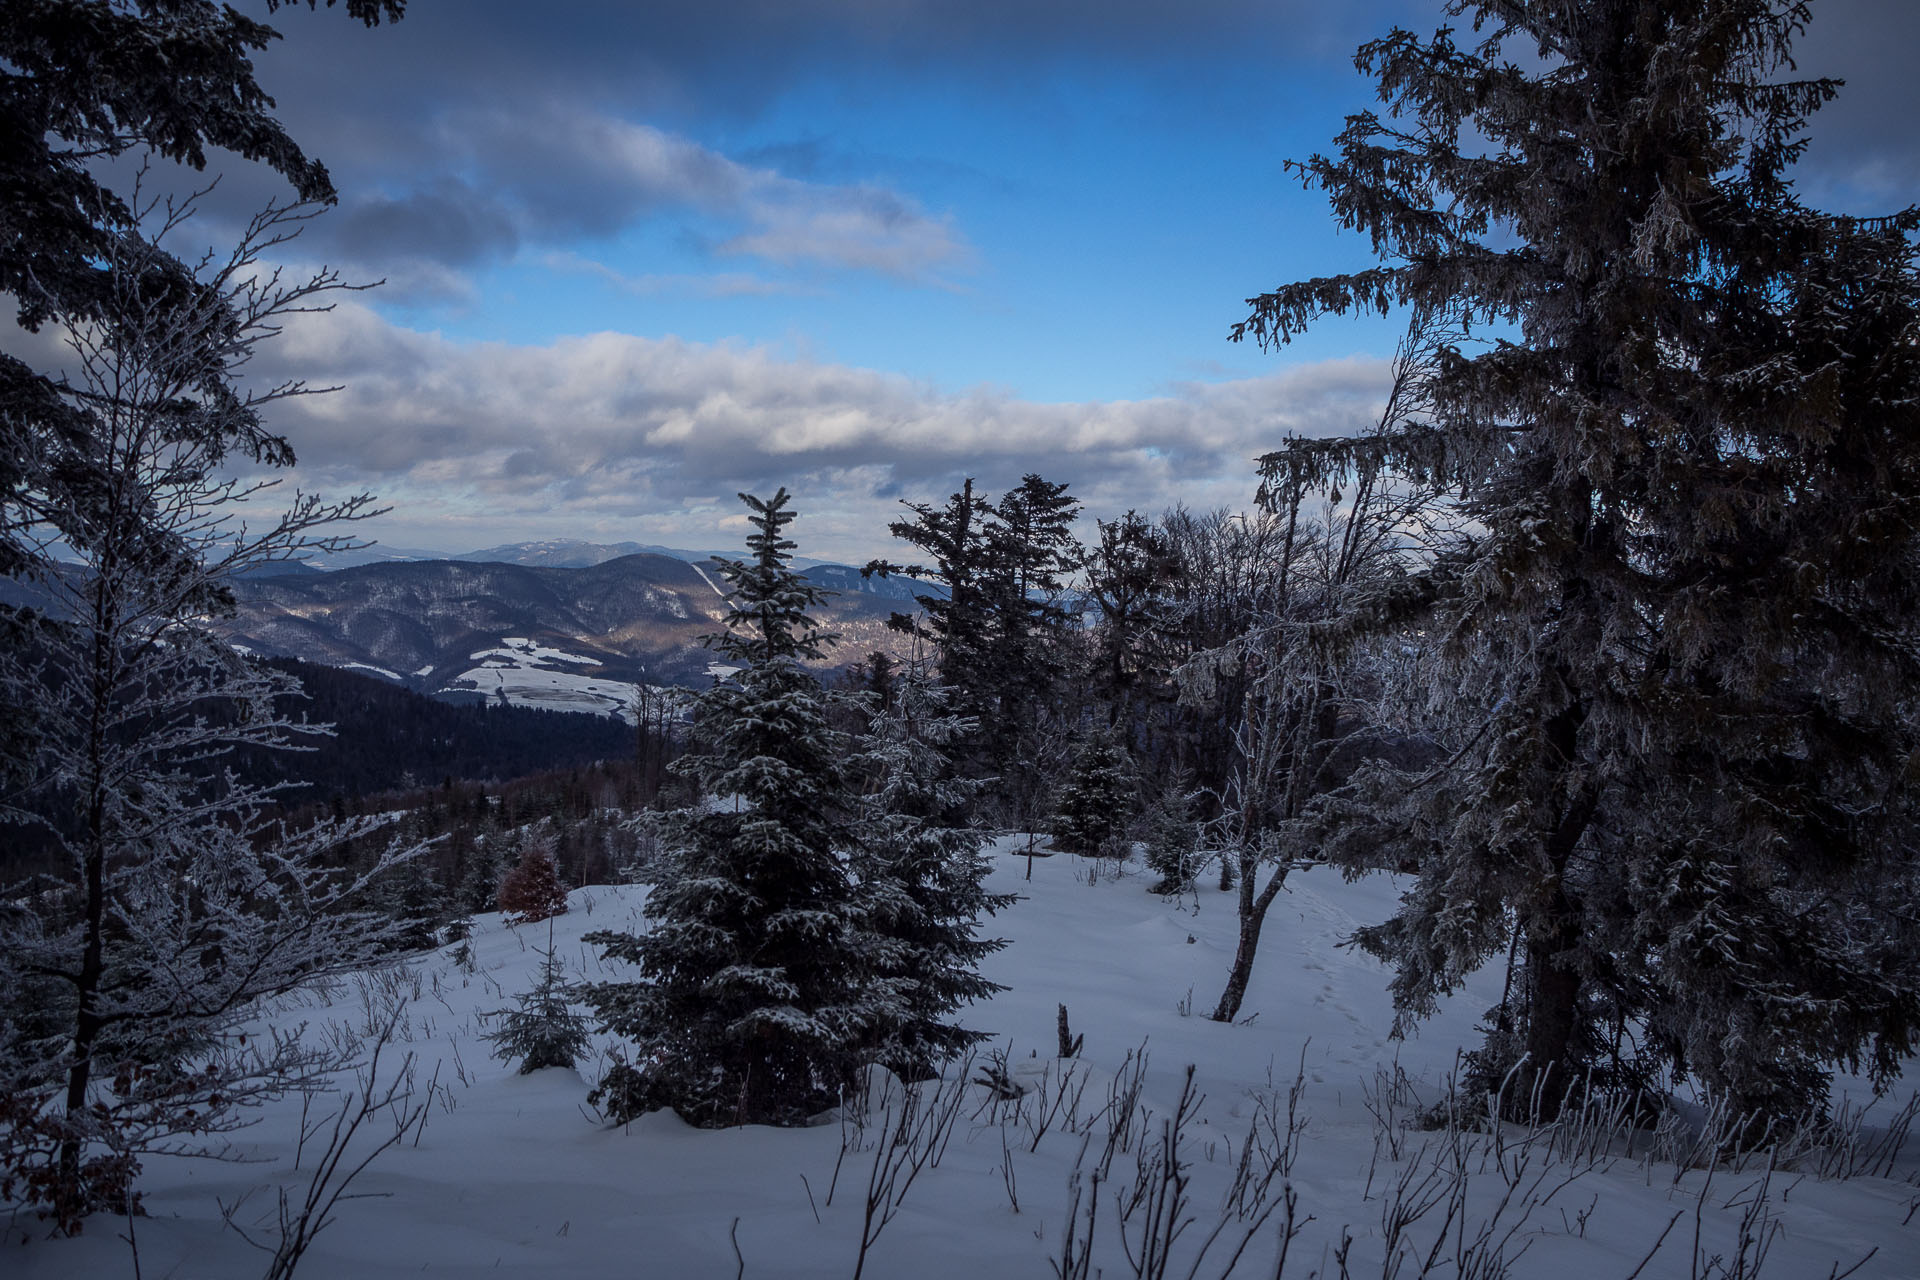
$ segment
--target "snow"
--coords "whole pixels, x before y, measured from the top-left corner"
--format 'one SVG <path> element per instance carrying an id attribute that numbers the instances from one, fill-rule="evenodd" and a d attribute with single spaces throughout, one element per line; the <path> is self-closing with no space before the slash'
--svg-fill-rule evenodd
<path id="1" fill-rule="evenodd" d="M 639 688 L 635 683 L 590 675 L 585 671 L 555 669 L 551 664 L 590 668 L 603 666 L 598 660 L 540 644 L 525 637 L 504 637 L 501 646 L 472 652 L 470 660 L 480 664 L 446 681 L 445 688 L 475 690 L 518 707 L 620 715 L 630 723 L 636 722 L 634 706 Z"/>
<path id="2" fill-rule="evenodd" d="M 367 671 L 397 683 L 402 681 L 402 677 L 393 671 L 375 665 L 357 662 L 349 662 L 342 664 L 343 669 Z"/>
<path id="3" fill-rule="evenodd" d="M 478 651 L 470 655 L 470 659 L 476 661 L 500 659 L 511 665 L 519 666 L 546 661 L 592 666 L 602 665 L 597 660 L 539 644 L 529 639 L 520 637 L 502 637 L 502 647 Z"/>
<path id="4" fill-rule="evenodd" d="M 602 714 L 620 714 L 631 723 L 635 719 L 632 707 L 639 687 L 634 683 L 550 669 L 485 666 L 469 670 L 447 682 L 447 689 L 475 689 L 496 700 L 502 698 L 511 705 L 551 710 L 583 711 Z"/>
<path id="5" fill-rule="evenodd" d="M 1063 1070 L 1086 1083 L 1080 1123 L 1096 1156 L 1106 1131 L 1086 1119 L 1127 1076 L 1130 1052 L 1148 1054 L 1141 1096 L 1155 1135 L 1175 1109 L 1188 1063 L 1201 1099 L 1182 1146 L 1195 1224 L 1176 1240 L 1169 1274 L 1180 1278 L 1215 1222 L 1250 1122 L 1283 1109 L 1298 1068 L 1306 1126 L 1291 1177 L 1306 1224 L 1290 1248 L 1287 1277 L 1334 1276 L 1342 1225 L 1353 1235 L 1352 1275 L 1381 1275 L 1383 1227 L 1402 1175 L 1426 1168 L 1445 1136 L 1402 1127 L 1411 1108 L 1396 1072 L 1425 1100 L 1436 1097 L 1479 1013 L 1499 997 L 1500 972 L 1482 972 L 1412 1040 L 1392 1042 L 1383 968 L 1340 942 L 1356 925 L 1384 918 L 1401 887 L 1388 877 L 1346 884 L 1332 871 L 1297 872 L 1269 917 L 1241 1025 L 1204 1020 L 1225 976 L 1236 938 L 1231 897 L 1208 888 L 1177 904 L 1149 894 L 1138 869 L 1115 877 L 1065 854 L 1026 863 L 1023 839 L 999 840 L 991 888 L 1024 896 L 986 927 L 1011 942 L 982 967 L 1008 989 L 962 1019 L 992 1034 L 1013 1081 L 1057 1093 Z M 391 1077 L 406 1054 L 417 1091 L 435 1090 L 425 1123 L 369 1165 L 301 1265 L 304 1280 L 416 1276 L 587 1277 L 847 1277 L 854 1274 L 873 1139 L 829 1116 L 815 1128 L 697 1131 L 662 1113 L 614 1130 L 596 1122 L 583 1100 L 598 1063 L 522 1076 L 491 1058 L 481 1032 L 536 980 L 548 925 L 512 927 L 489 915 L 475 923 L 473 973 L 442 952 L 291 1003 L 265 1020 L 312 1037 L 364 1033 L 389 998 L 402 1005 L 400 1036 L 383 1061 Z M 1070 1178 L 1084 1141 L 1061 1119 L 1036 1139 L 1031 1104 L 1024 1125 L 969 1085 L 944 1159 L 921 1172 L 867 1256 L 864 1276 L 934 1280 L 1050 1276 L 1066 1235 Z M 1744 1208 L 1754 1202 L 1762 1170 L 1687 1172 L 1636 1157 L 1589 1169 L 1559 1161 L 1532 1193 L 1540 1202 L 1505 1244 L 1514 1280 L 1625 1280 L 1679 1214 L 1642 1278 L 1693 1276 L 1695 1255 L 1733 1257 Z M 260 1275 L 267 1261 L 222 1224 L 218 1205 L 244 1199 L 234 1219 L 269 1241 L 276 1188 L 303 1197 L 320 1138 L 293 1164 L 302 1107 L 289 1099 L 236 1137 L 241 1163 L 152 1158 L 142 1183 L 150 1216 L 135 1221 L 142 1273 L 222 1280 Z M 1776 1173 L 1768 1202 L 1786 1226 L 1773 1240 L 1762 1278 L 1824 1277 L 1878 1247 L 1857 1277 L 1912 1276 L 1914 1187 L 1899 1179 L 1825 1180 Z M 125 1219 L 97 1218 L 78 1240 L 58 1240 L 21 1218 L 6 1233 L 7 1274 L 17 1280 L 132 1275 Z M 551 939 L 573 978 L 631 977 L 579 942 L 585 931 L 641 927 L 642 887 L 578 889 Z M 1112 1193 L 1131 1179 L 1135 1156 L 1121 1156 L 1104 1185 L 1091 1275 L 1130 1275 Z M 1472 1136 L 1465 1240 L 1499 1208 L 1506 1186 L 1481 1138 Z M 1234 1276 L 1273 1276 L 1279 1217 L 1256 1235 Z M 1086 1048 L 1072 1063 L 1053 1058 L 1060 1003 Z M 1408 1229 L 1423 1258 L 1450 1200 Z M 1230 1249 L 1216 1245 L 1196 1279 L 1220 1277 Z M 1537 1145 L 1519 1187 L 1530 1187 L 1545 1158 Z M 1455 1276 L 1452 1241 L 1433 1276 Z M 1508 1168 L 1526 1154 L 1509 1128 Z M 320 1098 L 307 1125 L 338 1104 Z"/>

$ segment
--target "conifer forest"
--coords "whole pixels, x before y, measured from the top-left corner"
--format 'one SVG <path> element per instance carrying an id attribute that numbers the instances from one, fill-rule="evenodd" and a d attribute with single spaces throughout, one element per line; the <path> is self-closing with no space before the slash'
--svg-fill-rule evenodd
<path id="1" fill-rule="evenodd" d="M 1913 19 L 1878 0 L 1383 0 L 1352 6 L 753 6 L 722 14 L 434 0 L 3 0 L 0 15 L 0 1269 L 25 1277 L 678 1276 L 1692 1280 L 1920 1275 L 1920 176 L 1910 74 L 1872 79 Z M 1070 232 L 1050 243 L 1046 207 L 1078 183 Z M 1181 355 L 1183 307 L 1213 344 Z M 1100 185 L 1151 162 L 1152 190 Z"/>

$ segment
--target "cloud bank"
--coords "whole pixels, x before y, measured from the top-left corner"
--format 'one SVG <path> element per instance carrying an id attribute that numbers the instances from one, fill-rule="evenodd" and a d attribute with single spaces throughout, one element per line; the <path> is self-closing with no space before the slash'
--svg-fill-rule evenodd
<path id="1" fill-rule="evenodd" d="M 598 333 L 543 344 L 461 343 L 399 326 L 361 305 L 348 304 L 290 327 L 261 373 L 296 372 L 316 385 L 344 384 L 345 390 L 289 403 L 276 421 L 299 453 L 301 484 L 330 491 L 370 488 L 398 507 L 382 537 L 451 549 L 519 537 L 574 536 L 725 546 L 737 521 L 734 493 L 789 487 L 805 515 L 803 553 L 857 559 L 886 551 L 885 525 L 899 516 L 899 499 L 939 501 L 969 475 L 996 493 L 1030 471 L 1070 483 L 1094 516 L 1110 517 L 1130 507 L 1155 513 L 1174 504 L 1244 506 L 1251 500 L 1253 459 L 1289 434 L 1353 433 L 1374 421 L 1388 377 L 1385 360 L 1361 357 L 1309 364 L 1258 378 L 1174 385 L 1152 399 L 1042 404 L 990 386 L 951 391 L 894 374 L 801 358 L 770 346 Z"/>

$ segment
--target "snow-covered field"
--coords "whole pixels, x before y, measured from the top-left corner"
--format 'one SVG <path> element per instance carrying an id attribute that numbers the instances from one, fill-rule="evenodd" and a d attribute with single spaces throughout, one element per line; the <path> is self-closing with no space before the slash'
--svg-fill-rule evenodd
<path id="1" fill-rule="evenodd" d="M 1822 1280 L 1878 1250 L 1854 1275 L 1885 1278 L 1920 1275 L 1920 1221 L 1910 1159 L 1892 1177 L 1829 1178 L 1761 1166 L 1685 1172 L 1640 1153 L 1580 1159 L 1509 1126 L 1499 1137 L 1408 1128 L 1414 1101 L 1436 1099 L 1477 1014 L 1497 1000 L 1500 974 L 1484 973 L 1414 1040 L 1392 1042 L 1381 967 L 1337 943 L 1357 924 L 1384 917 L 1396 890 L 1385 878 L 1347 885 L 1332 872 L 1299 873 L 1272 911 L 1241 1026 L 1207 1022 L 1234 945 L 1231 900 L 1212 890 L 1178 905 L 1146 893 L 1140 873 L 1091 879 L 1089 862 L 1059 855 L 1027 866 L 1012 840 L 1000 843 L 993 887 L 1025 895 L 989 927 L 1012 942 L 985 966 L 1009 990 L 970 1011 L 1027 1095 L 1004 1103 L 957 1073 L 921 1115 L 952 1118 L 950 1135 L 907 1180 L 921 1149 L 876 1141 L 889 1125 L 695 1131 L 667 1114 L 608 1129 L 584 1107 L 593 1065 L 521 1076 L 491 1058 L 481 1032 L 532 980 L 549 927 L 478 922 L 473 973 L 440 952 L 275 1014 L 277 1025 L 362 1035 L 390 1000 L 402 1004 L 398 1038 L 381 1057 L 382 1086 L 404 1069 L 427 1113 L 354 1182 L 297 1273 L 312 1280 L 414 1276 L 627 1277 L 850 1277 L 856 1273 L 873 1174 L 894 1190 L 879 1201 L 863 1276 L 932 1280 L 1054 1276 L 1072 1239 L 1071 1275 L 1156 1275 L 1149 1246 L 1156 1207 L 1172 1245 L 1164 1276 L 1202 1280 L 1231 1275 L 1274 1277 L 1288 1184 L 1296 1197 L 1286 1277 L 1501 1276 L 1582 1280 L 1733 1275 Z M 215 1280 L 262 1275 L 268 1260 L 221 1223 L 220 1203 L 257 1239 L 271 1242 L 277 1191 L 305 1197 L 338 1095 L 315 1101 L 297 1166 L 300 1100 L 284 1102 L 236 1137 L 241 1163 L 154 1158 L 142 1180 L 149 1216 L 134 1220 L 141 1276 Z M 134 1275 L 125 1219 L 96 1218 L 80 1240 L 50 1241 L 29 1219 L 13 1221 L 0 1272 L 17 1280 Z M 552 936 L 574 976 L 604 976 L 582 933 L 639 924 L 641 889 L 577 890 Z M 1154 1178 L 1190 1063 L 1197 1095 L 1175 1147 L 1182 1183 Z M 1079 1060 L 1054 1058 L 1059 1004 L 1086 1042 Z M 385 1113 L 365 1124 L 344 1166 L 395 1129 Z M 1252 1133 L 1252 1177 L 1224 1207 Z M 1142 1046 L 1148 1062 L 1132 1107 L 1125 1096 Z M 1276 1157 L 1292 1148 L 1289 1171 L 1258 1187 Z"/>
<path id="2" fill-rule="evenodd" d="M 506 637 L 500 647 L 474 652 L 469 660 L 479 664 L 448 681 L 445 688 L 474 690 L 512 705 L 540 709 L 620 715 L 633 723 L 637 684 L 593 675 L 590 670 L 601 665 L 597 660 L 572 654 L 519 637 Z"/>

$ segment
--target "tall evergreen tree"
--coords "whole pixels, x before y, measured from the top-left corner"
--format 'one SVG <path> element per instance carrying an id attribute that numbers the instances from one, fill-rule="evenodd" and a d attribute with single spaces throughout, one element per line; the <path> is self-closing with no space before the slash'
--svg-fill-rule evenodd
<path id="1" fill-rule="evenodd" d="M 116 265 L 138 255 L 147 265 L 146 302 L 180 308 L 215 298 L 188 264 L 160 245 L 143 222 L 138 194 L 116 185 L 108 159 L 132 153 L 203 169 L 212 147 L 267 165 L 284 177 L 301 202 L 332 203 L 336 195 L 324 166 L 306 156 L 270 113 L 274 103 L 255 79 L 251 57 L 278 37 L 273 28 L 214 0 L 36 0 L 0 6 L 0 222 L 0 287 L 21 326 L 36 332 L 48 323 L 112 324 L 123 293 L 112 279 Z M 0 351 L 0 574 L 34 580 L 56 572 L 56 545 L 87 555 L 113 515 L 114 478 L 104 457 L 104 415 L 72 397 L 57 374 Z M 221 387 L 229 412 L 180 418 L 175 428 L 216 453 L 236 449 L 271 467 L 292 460 L 289 446 L 262 425 L 256 402 Z M 30 755 L 43 727 L 34 723 L 35 708 L 0 704 L 0 779 Z M 143 553 L 155 569 L 182 551 L 160 518 L 149 521 Z M 345 0 L 346 12 L 369 25 L 402 17 L 405 0 Z M 212 347 L 251 324 L 245 310 L 229 304 L 204 334 Z M 26 645 L 33 620 L 14 607 L 0 607 L 0 643 Z M 219 378 L 207 377 L 197 390 L 215 392 Z M 268 0 L 269 12 L 290 0 Z"/>
<path id="2" fill-rule="evenodd" d="M 1166 531 L 1130 509 L 1119 520 L 1098 522 L 1099 539 L 1082 557 L 1086 592 L 1098 610 L 1089 675 L 1091 685 L 1108 707 L 1109 726 L 1133 731 L 1137 701 L 1153 697 L 1155 675 L 1165 677 L 1166 629 L 1173 611 L 1172 580 L 1179 567 L 1174 545 Z"/>
<path id="3" fill-rule="evenodd" d="M 1920 300 L 1914 242 L 1920 208 L 1873 220 L 1828 215 L 1802 205 L 1788 179 L 1806 117 L 1836 92 L 1833 81 L 1777 82 L 1810 6 L 1776 0 L 1453 0 L 1481 38 L 1395 32 L 1359 51 L 1390 113 L 1351 116 L 1338 153 L 1300 166 L 1347 226 L 1371 235 L 1381 265 L 1260 295 L 1235 335 L 1281 343 L 1322 313 L 1415 305 L 1495 327 L 1488 345 L 1444 351 L 1428 421 L 1371 440 L 1297 445 L 1272 459 L 1269 481 L 1281 487 L 1389 465 L 1456 484 L 1485 535 L 1469 553 L 1438 564 L 1409 590 L 1439 596 L 1456 678 L 1485 710 L 1447 769 L 1419 780 L 1379 773 L 1362 800 L 1328 816 L 1356 864 L 1412 860 L 1420 874 L 1396 917 L 1360 939 L 1395 964 L 1399 1007 L 1422 1015 L 1470 969 L 1513 945 L 1517 962 L 1501 1051 L 1550 1105 L 1573 1075 L 1605 1061 L 1606 1031 L 1642 1030 L 1652 1060 L 1694 1074 L 1736 1106 L 1788 1111 L 1818 1102 L 1829 1064 L 1863 1065 L 1884 1081 L 1920 1032 L 1920 984 L 1909 767 L 1915 751 L 1915 536 L 1920 526 Z"/>
<path id="4" fill-rule="evenodd" d="M 1060 712 L 1064 681 L 1070 665 L 1069 639 L 1072 620 L 1061 602 L 1068 579 L 1081 561 L 1081 549 L 1070 529 L 1081 504 L 1065 492 L 1069 486 L 1030 473 L 998 502 L 989 532 L 993 636 L 991 663 L 997 695 L 997 713 L 985 724 L 987 746 L 1001 780 L 1000 791 L 1011 801 L 1013 818 L 1024 825 L 1033 822 L 1060 762 L 1050 758 L 1043 736 L 1050 717 L 1057 729 L 1072 720 Z"/>
<path id="5" fill-rule="evenodd" d="M 1036 474 L 1027 474 L 1019 487 L 1006 493 L 995 508 L 995 518 L 988 531 L 996 635 L 995 654 L 1007 687 L 1002 703 L 1017 706 L 1048 697 L 1062 673 L 1062 655 L 1057 640 L 1068 621 L 1060 600 L 1068 578 L 1081 562 L 1081 549 L 1070 528 L 1082 504 L 1067 494 L 1067 484 L 1050 482 Z"/>
<path id="6" fill-rule="evenodd" d="M 941 681 L 955 693 L 956 711 L 978 722 L 975 739 L 962 750 L 975 773 L 995 775 L 1018 815 L 1027 817 L 1038 794 L 1045 763 L 1036 752 L 1036 730 L 1054 704 L 1066 667 L 1065 642 L 1069 619 L 1058 601 L 1081 552 L 1070 531 L 1080 503 L 1066 494 L 1067 485 L 1030 474 L 995 505 L 976 492 L 971 477 L 943 508 L 911 503 L 916 519 L 891 523 L 890 532 L 932 557 L 929 565 L 902 565 L 876 559 L 865 571 L 931 578 L 947 590 L 916 597 L 924 620 L 897 614 L 889 621 L 898 629 L 928 637 L 938 646 Z"/>
<path id="7" fill-rule="evenodd" d="M 944 590 L 915 596 L 922 617 L 896 613 L 889 620 L 894 629 L 926 639 L 938 647 L 942 683 L 954 692 L 960 713 L 977 717 L 991 713 L 993 611 L 990 528 L 993 510 L 983 495 L 976 494 L 971 476 L 942 508 L 923 503 L 908 504 L 915 518 L 889 524 L 890 535 L 911 544 L 930 559 L 925 565 L 872 560 L 863 573 L 903 574 L 939 583 Z"/>
<path id="8" fill-rule="evenodd" d="M 234 1127 L 239 1105 L 311 1078 L 325 1054 L 290 1040 L 262 1048 L 242 1031 L 254 1002 L 369 961 L 395 929 L 370 910 L 378 878 L 420 851 L 394 842 L 365 875 L 349 871 L 348 849 L 386 825 L 377 819 L 296 825 L 272 819 L 284 784 L 249 782 L 225 766 L 237 751 L 282 752 L 326 731 L 286 713 L 296 681 L 245 660 L 208 624 L 240 574 L 309 551 L 337 551 L 351 542 L 325 527 L 366 515 L 366 496 L 329 504 L 304 496 L 264 529 L 242 525 L 236 511 L 273 483 L 232 479 L 227 447 L 257 427 L 262 406 L 301 391 L 298 383 L 246 393 L 239 374 L 288 314 L 308 309 L 335 285 L 328 274 L 294 285 L 262 267 L 258 255 L 285 238 L 288 211 L 260 213 L 226 259 L 209 258 L 184 294 L 165 286 L 178 262 L 166 248 L 195 207 L 147 200 L 129 211 L 140 231 L 110 242 L 87 308 L 42 296 L 43 314 L 65 332 L 71 364 L 59 394 L 89 422 L 84 471 L 102 482 L 87 508 L 59 524 L 25 515 L 9 532 L 45 550 L 79 527 L 67 550 L 72 559 L 40 582 L 49 607 L 26 634 L 0 641 L 0 707 L 33 709 L 37 730 L 0 792 L 0 846 L 44 849 L 40 867 L 8 866 L 0 894 L 0 1091 L 10 1111 L 1 1176 L 72 1231 L 96 1207 L 128 1209 L 141 1153 L 192 1148 L 193 1137 Z"/>
<path id="9" fill-rule="evenodd" d="M 675 814 L 668 833 L 673 859 L 646 903 L 651 929 L 643 934 L 600 932 L 586 935 L 607 957 L 638 965 L 642 980 L 586 987 L 584 997 L 607 1029 L 634 1040 L 640 1065 L 617 1068 L 604 1089 L 616 1116 L 670 1106 L 694 1124 L 795 1123 L 832 1102 L 862 1061 L 861 1045 L 880 1016 L 869 993 L 854 892 L 844 861 L 848 743 L 829 726 L 828 697 L 800 660 L 821 658 L 834 640 L 808 613 L 828 596 L 791 569 L 792 543 L 781 532 L 794 517 L 783 488 L 770 501 L 741 495 L 753 513 L 752 559 L 721 565 L 730 587 L 727 631 L 708 642 L 741 670 L 701 695 L 695 721 L 695 750 L 672 767 L 699 780 L 707 802 Z"/>

